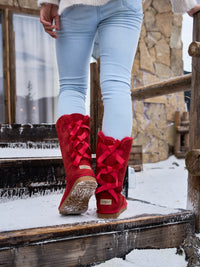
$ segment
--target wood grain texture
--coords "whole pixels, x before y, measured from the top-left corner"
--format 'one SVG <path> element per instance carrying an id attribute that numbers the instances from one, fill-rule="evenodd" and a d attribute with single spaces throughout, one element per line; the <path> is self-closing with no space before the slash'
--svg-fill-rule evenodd
<path id="1" fill-rule="evenodd" d="M 190 151 L 187 154 L 185 159 L 186 167 L 188 171 L 191 175 L 198 176 L 200 177 L 200 149 L 194 149 Z"/>
<path id="2" fill-rule="evenodd" d="M 90 83 L 90 106 L 91 126 L 91 147 L 92 153 L 96 154 L 96 141 L 98 132 L 102 129 L 102 125 L 103 113 L 104 111 L 101 93 L 100 82 L 100 59 L 97 60 L 99 61 L 90 64 L 90 76 L 91 74 Z"/>
<path id="3" fill-rule="evenodd" d="M 0 146 L 4 146 L 5 147 L 10 145 L 10 143 L 15 143 L 19 145 L 22 143 L 32 142 L 36 144 L 40 142 L 40 143 L 43 142 L 42 146 L 45 147 L 44 145 L 48 143 L 53 144 L 57 144 L 57 148 L 58 146 L 58 141 L 55 124 L 0 124 Z"/>
<path id="4" fill-rule="evenodd" d="M 2 29 L 3 49 L 3 74 L 4 94 L 4 102 L 5 122 L 7 123 L 11 123 L 11 95 L 10 76 L 10 51 L 9 32 L 9 11 L 6 7 L 2 12 Z"/>
<path id="5" fill-rule="evenodd" d="M 173 93 L 187 91 L 191 90 L 191 74 L 188 74 L 183 76 L 170 79 L 166 81 L 159 82 L 152 85 L 149 85 L 135 90 L 134 88 L 131 93 L 133 101 L 134 100 L 141 100 L 153 97 L 155 97 Z"/>
<path id="6" fill-rule="evenodd" d="M 188 50 L 189 55 L 193 57 L 200 57 L 200 42 L 195 41 L 191 43 Z"/>
<path id="7" fill-rule="evenodd" d="M 27 12 L 35 14 L 39 14 L 39 8 L 37 4 L 37 1 L 33 0 L 0 0 L 0 7 L 1 9 L 8 8 L 8 9 L 23 12 Z"/>
<path id="8" fill-rule="evenodd" d="M 194 233 L 194 215 L 188 211 L 181 211 L 173 214 L 163 215 L 145 215 L 138 217 L 120 220 L 96 221 L 88 223 L 40 228 L 1 233 L 0 236 L 0 265 L 7 266 L 56 266 L 87 266 L 110 259 L 114 257 L 122 257 L 133 249 L 150 248 L 166 248 L 179 246 L 187 236 Z"/>
<path id="9" fill-rule="evenodd" d="M 198 57 L 192 57 L 192 85 L 191 100 L 190 117 L 189 146 L 189 150 L 196 149 L 200 149 L 200 61 Z M 188 208 L 193 210 L 196 216 L 196 228 L 199 233 L 200 229 L 200 176 L 194 176 L 189 173 L 188 180 Z M 200 41 L 200 14 L 199 12 L 194 15 L 193 34 L 193 41 Z"/>

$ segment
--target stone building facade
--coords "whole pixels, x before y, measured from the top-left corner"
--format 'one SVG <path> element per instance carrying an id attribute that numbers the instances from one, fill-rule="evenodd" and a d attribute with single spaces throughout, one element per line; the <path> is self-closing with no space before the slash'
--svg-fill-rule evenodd
<path id="1" fill-rule="evenodd" d="M 172 14 L 170 0 L 146 0 L 143 6 L 144 14 L 144 20 L 141 31 L 140 39 L 132 71 L 132 88 L 137 88 L 149 84 L 168 79 L 174 76 L 179 76 L 183 74 L 182 47 L 181 35 L 182 21 L 182 15 Z M 167 159 L 174 146 L 175 136 L 175 131 L 174 127 L 175 115 L 175 110 L 185 111 L 186 107 L 184 99 L 184 93 L 179 93 L 148 99 L 141 101 L 133 101 L 133 129 L 132 136 L 134 139 L 134 145 L 143 145 L 143 159 L 144 163 L 149 162 L 155 162 Z"/>

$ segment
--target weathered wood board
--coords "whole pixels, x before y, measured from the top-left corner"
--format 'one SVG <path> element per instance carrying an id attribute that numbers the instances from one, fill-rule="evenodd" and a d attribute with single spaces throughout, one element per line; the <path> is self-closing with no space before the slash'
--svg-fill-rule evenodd
<path id="1" fill-rule="evenodd" d="M 156 97 L 160 96 L 174 93 L 179 92 L 187 91 L 191 90 L 191 74 L 190 74 L 179 77 L 177 77 L 164 81 L 160 82 L 150 85 L 145 86 L 141 88 L 131 90 L 132 99 L 135 100 L 141 100 L 149 98 Z"/>
<path id="2" fill-rule="evenodd" d="M 122 257 L 134 249 L 165 248 L 176 247 L 180 245 L 187 236 L 194 233 L 194 216 L 190 211 L 174 210 L 174 213 L 166 214 L 139 214 L 136 216 L 113 220 L 94 220 L 80 223 L 68 224 L 56 226 L 36 228 L 21 230 L 4 232 L 0 233 L 0 265 L 5 266 L 56 266 L 60 267 L 65 266 L 87 266 L 108 260 L 114 257 Z M 147 206 L 153 204 L 147 203 L 143 204 Z"/>
<path id="3" fill-rule="evenodd" d="M 58 141 L 55 124 L 0 124 L 0 147 L 7 147 L 12 145 L 18 147 L 23 144 L 26 144 L 28 148 L 35 147 L 39 148 L 40 147 L 44 147 L 42 148 L 48 147 L 48 144 L 52 146 L 53 148 L 53 145 L 58 147 Z"/>
<path id="4" fill-rule="evenodd" d="M 200 104 L 199 106 L 200 100 L 200 75 L 199 71 L 200 67 L 200 62 L 199 57 L 192 57 L 192 80 L 191 101 L 190 118 L 189 141 L 189 150 L 196 149 L 200 149 Z M 196 216 L 196 230 L 200 233 L 200 176 L 194 176 L 189 173 L 188 178 L 188 194 L 187 207 L 193 210 Z M 200 13 L 198 12 L 194 14 L 193 29 L 193 41 L 200 41 Z"/>
<path id="5" fill-rule="evenodd" d="M 11 197 L 15 195 L 19 196 L 24 195 L 28 195 L 30 196 L 38 192 L 43 193 L 47 190 L 57 190 L 66 187 L 65 172 L 63 164 L 61 157 L 47 157 L 45 158 L 18 158 L 4 159 L 0 159 L 0 196 Z"/>
<path id="6" fill-rule="evenodd" d="M 0 0 L 0 8 L 6 8 L 13 9 L 21 11 L 30 10 L 33 12 L 33 11 L 37 11 L 38 14 L 39 12 L 39 8 L 37 4 L 37 1 L 29 0 Z"/>

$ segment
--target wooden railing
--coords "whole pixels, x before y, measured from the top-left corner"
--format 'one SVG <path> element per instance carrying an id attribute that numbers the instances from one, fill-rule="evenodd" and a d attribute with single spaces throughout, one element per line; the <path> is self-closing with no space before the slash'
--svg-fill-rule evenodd
<path id="1" fill-rule="evenodd" d="M 178 77 L 141 88 L 139 88 L 136 90 L 132 90 L 131 94 L 133 100 L 141 100 L 182 91 L 192 91 L 191 96 L 190 126 L 189 137 L 189 146 L 190 150 L 199 150 L 199 156 L 200 154 L 200 57 L 200 12 L 194 15 L 193 42 L 190 46 L 189 51 L 190 55 L 193 57 L 192 62 L 192 74 L 181 76 L 183 77 Z M 99 96 L 100 96 L 99 74 L 96 76 L 92 75 L 91 84 L 91 101 L 92 131 L 93 135 L 92 139 L 93 149 L 95 149 L 95 140 L 96 134 L 101 126 L 101 122 L 103 111 L 102 104 Z M 187 208 L 193 210 L 196 216 L 196 229 L 199 233 L 200 229 L 200 173 L 194 173 L 196 174 L 190 172 L 188 176 L 188 195 Z M 99 61 L 95 66 L 95 62 L 91 68 L 92 73 L 99 71 Z M 200 155 L 194 163 L 200 165 L 199 161 Z M 188 170 L 191 170 L 190 166 L 188 166 Z M 189 161 L 191 165 L 191 161 Z"/>
<path id="2" fill-rule="evenodd" d="M 174 93 L 183 91 L 187 91 L 191 90 L 191 79 L 192 75 L 190 74 L 182 76 L 173 78 L 150 85 L 142 87 L 132 91 L 131 95 L 133 100 L 141 100 L 149 98 L 156 97 L 160 96 Z"/>
<path id="3" fill-rule="evenodd" d="M 196 149 L 200 149 L 200 59 L 197 54 L 192 57 L 192 88 L 191 97 L 190 120 L 189 143 L 190 150 Z M 193 210 L 196 216 L 196 229 L 199 233 L 200 229 L 200 175 L 193 175 L 189 172 L 188 181 L 188 195 L 187 208 Z M 193 41 L 200 41 L 200 11 L 194 15 L 193 36 Z"/>

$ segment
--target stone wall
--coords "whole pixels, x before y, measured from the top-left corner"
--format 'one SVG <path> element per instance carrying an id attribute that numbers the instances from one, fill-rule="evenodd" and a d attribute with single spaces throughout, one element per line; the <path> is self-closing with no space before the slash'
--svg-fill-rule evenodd
<path id="1" fill-rule="evenodd" d="M 141 31 L 140 39 L 132 71 L 132 88 L 136 88 L 145 85 L 157 82 L 164 79 L 168 79 L 174 76 L 178 76 L 183 74 L 182 47 L 181 35 L 182 19 L 182 15 L 173 14 L 171 8 L 170 0 L 146 0 L 143 6 L 144 14 L 144 20 Z M 174 139 L 175 133 L 174 128 L 175 110 L 185 111 L 186 107 L 183 93 L 175 93 L 177 94 L 166 95 L 141 101 L 133 101 L 133 130 L 132 135 L 135 144 L 143 146 L 144 162 L 155 162 L 167 159 L 174 146 Z"/>

